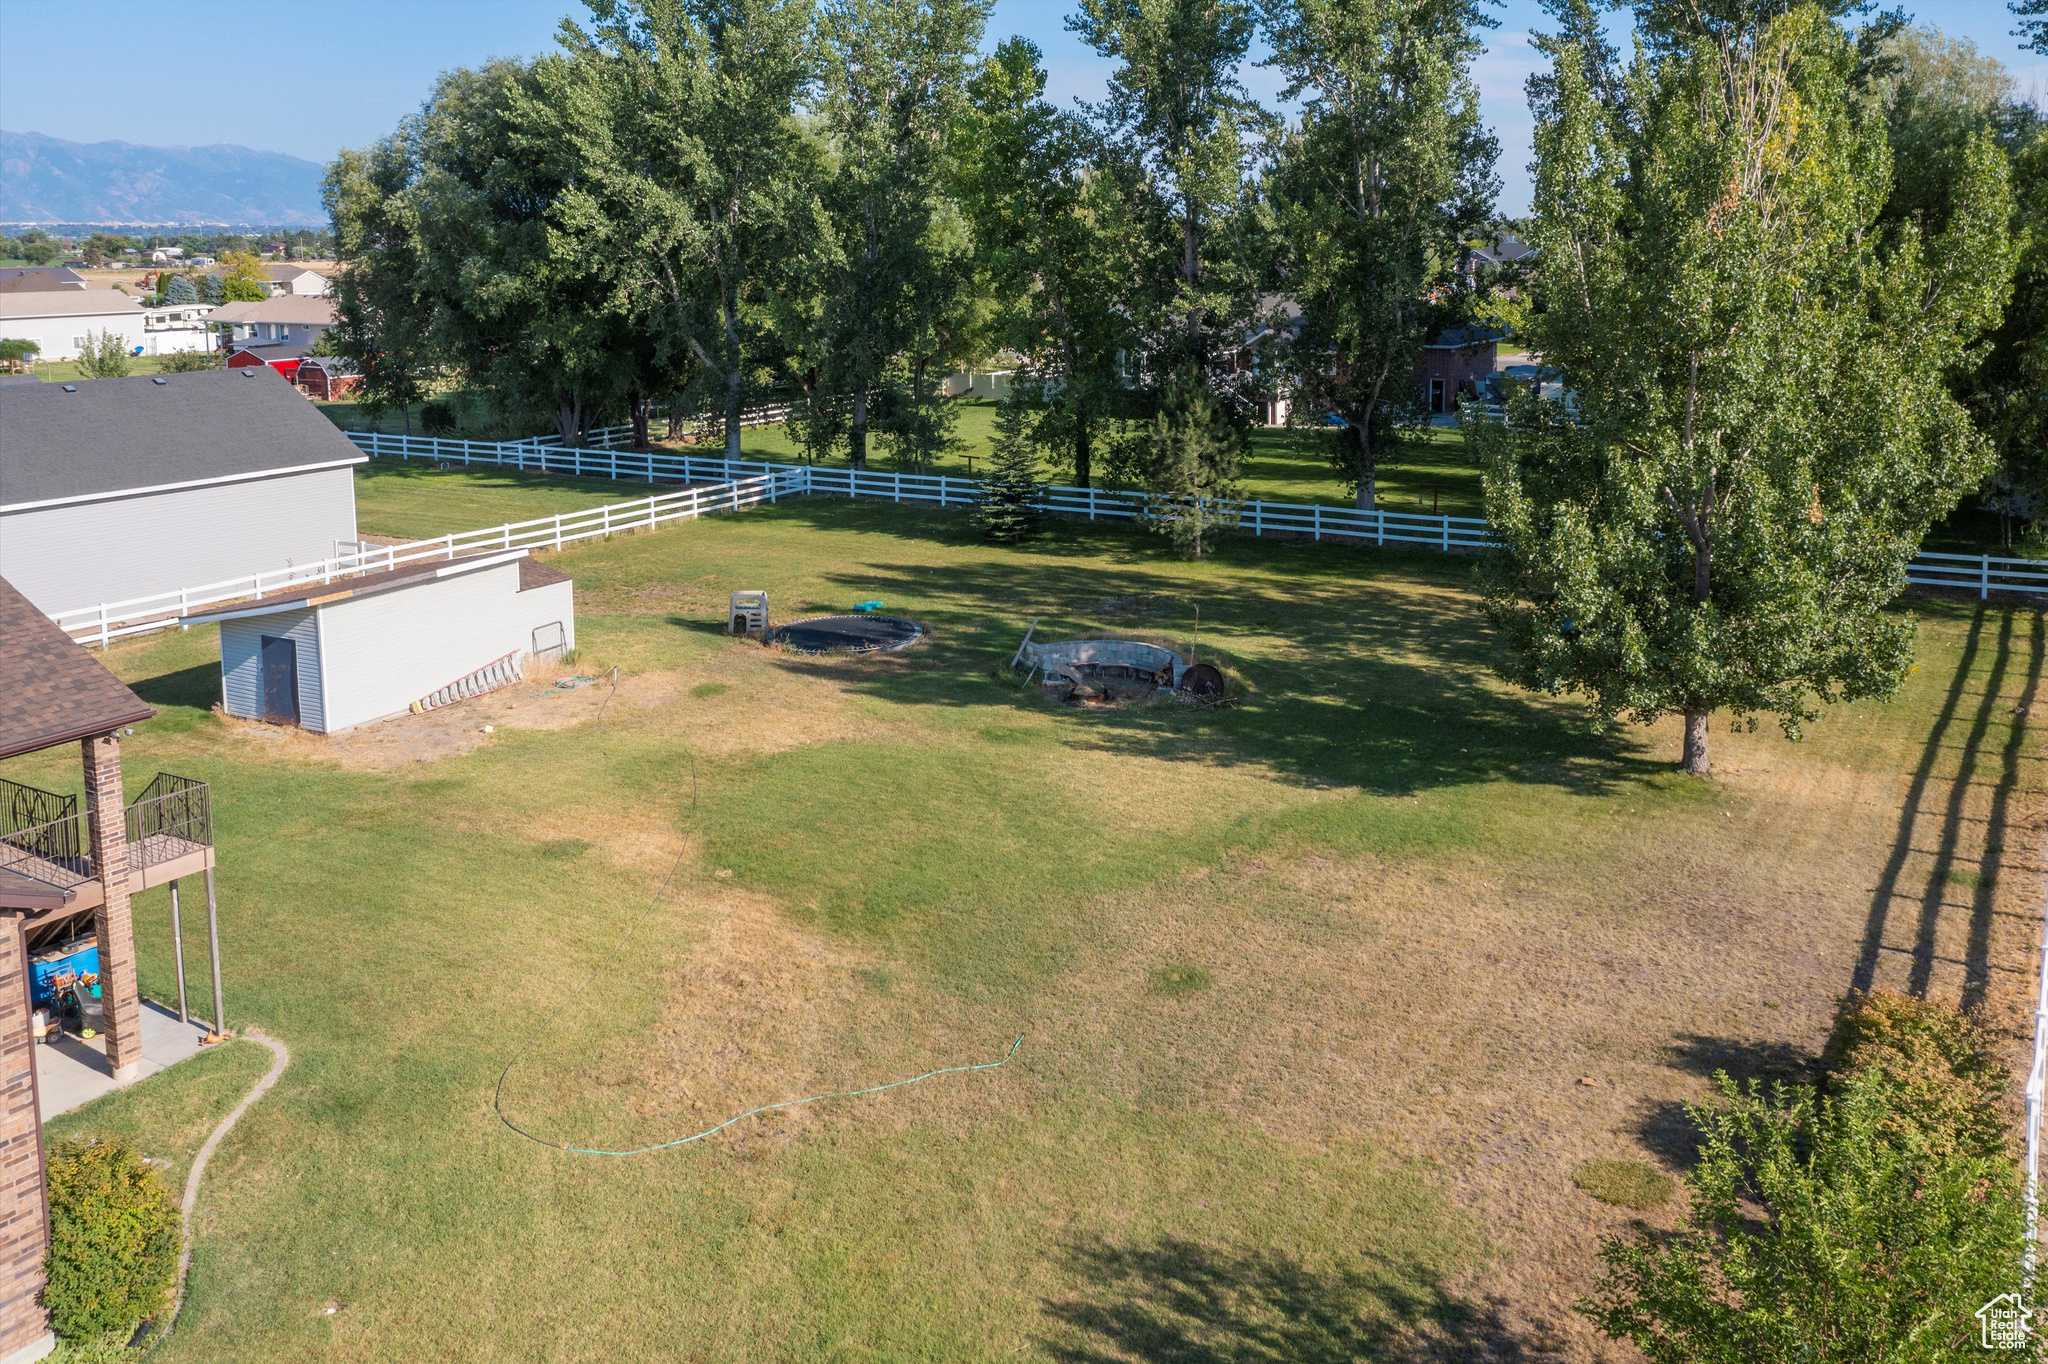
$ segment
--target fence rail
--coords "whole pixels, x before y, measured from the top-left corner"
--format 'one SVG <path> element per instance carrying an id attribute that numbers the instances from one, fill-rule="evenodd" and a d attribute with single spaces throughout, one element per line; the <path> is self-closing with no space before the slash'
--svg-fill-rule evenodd
<path id="1" fill-rule="evenodd" d="M 599 446 L 565 447 L 542 437 L 495 443 L 350 431 L 348 437 L 371 457 L 512 468 L 563 475 L 683 486 L 627 502 L 393 546 L 363 545 L 327 560 L 157 594 L 50 613 L 73 638 L 103 646 L 115 639 L 176 626 L 187 617 L 224 602 L 254 599 L 420 561 L 491 550 L 556 549 L 580 540 L 810 494 L 948 507 L 972 505 L 983 493 L 980 479 L 821 467 Z M 1484 519 L 1253 500 L 1234 505 L 1239 527 L 1255 535 L 1282 534 L 1357 544 L 1420 546 L 1446 552 L 1484 549 L 1495 541 Z M 1993 592 L 2048 596 L 2048 563 L 2013 558 L 1923 552 L 1907 568 L 1909 585 L 1970 591 L 1986 599 Z M 1097 520 L 1130 520 L 1145 514 L 1148 499 L 1137 493 L 1047 484 L 1037 500 L 1043 511 Z M 629 428 L 606 428 L 596 434 L 613 441 Z"/>

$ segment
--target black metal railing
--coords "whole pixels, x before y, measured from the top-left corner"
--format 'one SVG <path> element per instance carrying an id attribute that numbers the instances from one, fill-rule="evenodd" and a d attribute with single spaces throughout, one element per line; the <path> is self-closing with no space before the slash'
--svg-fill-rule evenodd
<path id="1" fill-rule="evenodd" d="M 30 858 L 63 866 L 82 861 L 84 853 L 84 822 L 78 817 L 76 796 L 61 795 L 0 778 L 0 846 L 0 866 Z"/>
<path id="2" fill-rule="evenodd" d="M 206 782 L 160 771 L 124 813 L 131 865 L 146 866 L 175 858 L 212 843 L 210 787 Z"/>

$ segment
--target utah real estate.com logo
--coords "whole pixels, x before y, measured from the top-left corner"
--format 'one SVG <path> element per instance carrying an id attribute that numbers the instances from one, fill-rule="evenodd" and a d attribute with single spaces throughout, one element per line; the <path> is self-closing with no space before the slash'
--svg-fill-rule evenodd
<path id="1" fill-rule="evenodd" d="M 1975 1313 L 1980 1323 L 1980 1345 L 1986 1350 L 2016 1350 L 2028 1348 L 2033 1311 L 2024 1306 L 2020 1293 L 2013 1292 L 1994 1297 Z"/>

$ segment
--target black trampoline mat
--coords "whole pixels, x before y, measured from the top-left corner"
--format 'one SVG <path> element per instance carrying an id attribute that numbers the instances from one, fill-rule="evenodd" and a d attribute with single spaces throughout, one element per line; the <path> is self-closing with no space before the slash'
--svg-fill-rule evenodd
<path id="1" fill-rule="evenodd" d="M 781 645 L 793 652 L 809 654 L 830 653 L 862 653 L 903 649 L 924 637 L 925 629 L 916 622 L 899 617 L 861 614 L 809 618 L 775 627 L 769 634 L 768 643 Z"/>

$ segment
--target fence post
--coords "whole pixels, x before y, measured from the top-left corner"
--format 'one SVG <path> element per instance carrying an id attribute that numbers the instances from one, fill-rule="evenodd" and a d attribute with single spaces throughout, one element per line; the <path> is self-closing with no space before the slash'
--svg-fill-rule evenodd
<path id="1" fill-rule="evenodd" d="M 1315 542 L 1319 542 L 1321 534 L 1321 504 L 1312 504 L 1312 537 Z"/>
<path id="2" fill-rule="evenodd" d="M 558 512 L 554 517 L 554 549 L 558 551 L 562 548 L 562 515 Z"/>
<path id="3" fill-rule="evenodd" d="M 1980 600 L 1988 599 L 1990 571 L 1990 555 L 1981 555 L 1980 586 Z"/>
<path id="4" fill-rule="evenodd" d="M 99 644 L 102 649 L 106 648 L 110 639 L 108 627 L 107 605 L 103 603 L 99 608 Z"/>
<path id="5" fill-rule="evenodd" d="M 1097 509 L 1097 493 L 1095 488 L 1092 484 L 1087 490 L 1088 494 L 1088 518 L 1091 522 L 1096 519 Z"/>
<path id="6" fill-rule="evenodd" d="M 454 550 L 454 533 L 451 532 L 443 537 L 446 544 L 446 555 L 447 559 L 451 560 L 455 557 Z"/>
<path id="7" fill-rule="evenodd" d="M 1448 553 L 1450 546 L 1450 519 L 1447 515 L 1442 521 L 1442 539 L 1441 546 L 1442 552 Z"/>

